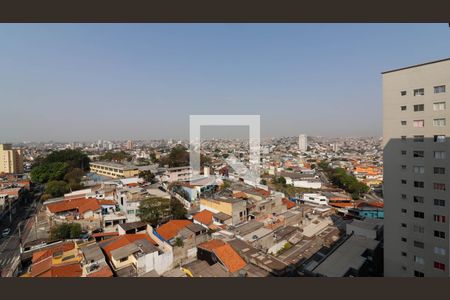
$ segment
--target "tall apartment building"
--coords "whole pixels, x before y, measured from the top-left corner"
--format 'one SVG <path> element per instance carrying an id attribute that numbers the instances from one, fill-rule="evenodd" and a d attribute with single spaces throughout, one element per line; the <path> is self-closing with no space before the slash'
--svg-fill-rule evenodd
<path id="1" fill-rule="evenodd" d="M 399 69 L 383 72 L 383 124 L 385 223 L 384 258 L 385 276 L 406 277 L 448 277 L 450 268 L 449 248 L 450 242 L 449 218 L 450 206 L 450 126 L 450 85 L 450 58 Z"/>
<path id="2" fill-rule="evenodd" d="M 13 149 L 11 144 L 0 144 L 0 173 L 4 173 L 19 174 L 23 173 L 23 157 L 22 153 L 20 149 Z"/>
<path id="3" fill-rule="evenodd" d="M 301 135 L 299 135 L 299 151 L 303 152 L 307 151 L 307 136 L 303 134 Z"/>

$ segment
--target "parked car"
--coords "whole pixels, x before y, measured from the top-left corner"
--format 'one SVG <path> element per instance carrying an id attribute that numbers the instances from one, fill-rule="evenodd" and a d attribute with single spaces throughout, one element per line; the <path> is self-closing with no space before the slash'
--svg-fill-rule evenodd
<path id="1" fill-rule="evenodd" d="M 5 237 L 9 235 L 10 233 L 10 228 L 5 228 L 2 232 L 2 236 Z"/>

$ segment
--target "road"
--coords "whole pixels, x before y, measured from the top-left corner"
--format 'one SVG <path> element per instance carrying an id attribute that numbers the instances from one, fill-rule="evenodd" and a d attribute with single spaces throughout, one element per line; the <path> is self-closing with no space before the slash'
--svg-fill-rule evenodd
<path id="1" fill-rule="evenodd" d="M 12 215 L 12 221 L 10 224 L 10 218 L 9 213 L 0 220 L 0 233 L 6 228 L 10 228 L 11 232 L 7 237 L 1 237 L 0 242 L 0 274 L 3 274 L 8 271 L 13 263 L 20 256 L 20 240 L 19 235 L 27 234 L 27 230 L 29 230 L 30 218 L 34 219 L 36 200 L 35 198 L 34 201 L 29 203 L 22 201 L 18 202 L 15 206 L 16 213 Z"/>

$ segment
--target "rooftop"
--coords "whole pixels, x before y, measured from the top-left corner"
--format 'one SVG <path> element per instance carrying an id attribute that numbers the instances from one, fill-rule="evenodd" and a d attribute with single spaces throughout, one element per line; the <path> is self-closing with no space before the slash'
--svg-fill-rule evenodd
<path id="1" fill-rule="evenodd" d="M 444 58 L 446 59 L 437 60 L 424 63 L 420 64 L 418 64 L 406 67 L 395 69 L 390 70 L 382 72 L 381 74 L 384 74 L 399 71 L 403 70 L 408 69 L 419 67 L 426 65 L 438 63 L 445 61 L 446 61 L 450 60 L 450 58 Z"/>
<path id="2" fill-rule="evenodd" d="M 353 235 L 348 239 L 337 249 L 312 271 L 327 277 L 341 277 L 345 276 L 349 269 L 359 270 L 366 260 L 362 255 L 368 249 L 374 250 L 378 246 L 379 242 L 374 240 L 359 236 Z"/>

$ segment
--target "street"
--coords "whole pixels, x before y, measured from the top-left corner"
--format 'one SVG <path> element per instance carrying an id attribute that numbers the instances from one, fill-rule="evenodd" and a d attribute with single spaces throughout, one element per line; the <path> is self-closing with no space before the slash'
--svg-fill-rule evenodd
<path id="1" fill-rule="evenodd" d="M 8 212 L 0 221 L 0 233 L 6 228 L 10 228 L 11 232 L 8 236 L 0 238 L 0 274 L 4 275 L 9 269 L 14 262 L 20 256 L 20 240 L 19 236 L 23 236 L 29 230 L 30 226 L 25 226 L 28 224 L 32 224 L 27 220 L 33 219 L 33 215 L 35 214 L 35 201 L 27 203 L 24 201 L 20 201 L 15 206 L 15 214 L 12 215 L 12 223 L 10 223 L 10 217 Z"/>

